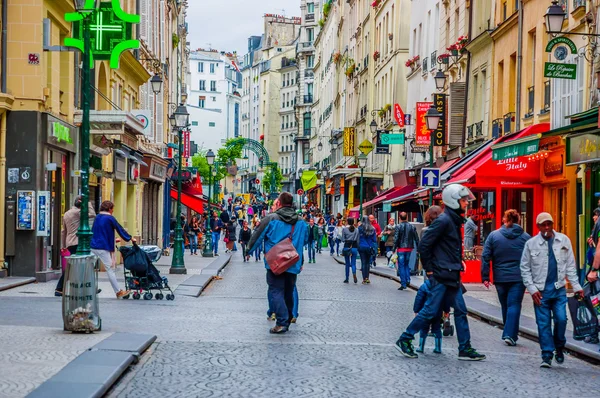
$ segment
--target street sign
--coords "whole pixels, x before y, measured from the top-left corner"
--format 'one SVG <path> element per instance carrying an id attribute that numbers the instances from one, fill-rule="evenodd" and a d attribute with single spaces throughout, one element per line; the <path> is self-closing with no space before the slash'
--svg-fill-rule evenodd
<path id="1" fill-rule="evenodd" d="M 404 127 L 405 123 L 404 117 L 405 115 L 402 109 L 399 104 L 396 103 L 394 106 L 394 116 L 399 127 Z"/>
<path id="2" fill-rule="evenodd" d="M 570 64 L 556 63 L 546 62 L 544 65 L 544 77 L 553 78 L 576 79 L 577 71 L 577 64 Z"/>
<path id="3" fill-rule="evenodd" d="M 364 155 L 368 155 L 374 148 L 374 146 L 369 140 L 365 139 L 358 147 L 358 148 Z"/>
<path id="4" fill-rule="evenodd" d="M 378 130 L 377 133 L 377 139 L 375 153 L 378 154 L 390 154 L 389 148 L 390 149 L 388 144 L 382 142 L 381 137 L 381 136 L 386 134 L 388 132 L 385 130 Z"/>
<path id="5" fill-rule="evenodd" d="M 404 134 L 382 134 L 381 137 L 381 143 L 386 145 L 403 144 L 405 143 L 405 138 Z"/>
<path id="6" fill-rule="evenodd" d="M 256 179 L 255 183 L 258 184 L 260 184 L 260 180 L 258 179 Z"/>
<path id="7" fill-rule="evenodd" d="M 405 125 L 411 125 L 411 123 L 412 115 L 410 114 L 405 114 L 404 117 Z"/>
<path id="8" fill-rule="evenodd" d="M 423 168 L 421 171 L 421 186 L 425 188 L 439 188 L 441 184 L 440 183 L 440 168 Z"/>
<path id="9" fill-rule="evenodd" d="M 298 189 L 297 192 L 298 195 L 302 195 L 304 194 L 304 190 L 302 189 Z"/>

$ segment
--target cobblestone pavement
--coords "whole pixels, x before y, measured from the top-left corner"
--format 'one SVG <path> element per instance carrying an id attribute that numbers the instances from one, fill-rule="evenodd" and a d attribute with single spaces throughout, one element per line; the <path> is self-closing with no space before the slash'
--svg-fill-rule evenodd
<path id="1" fill-rule="evenodd" d="M 143 358 L 109 393 L 110 397 L 164 396 L 173 397 L 266 397 L 288 395 L 299 397 L 381 397 L 404 396 L 427 397 L 437 396 L 462 397 L 542 397 L 570 395 L 581 397 L 597 396 L 599 368 L 569 356 L 564 365 L 549 370 L 539 368 L 539 348 L 536 342 L 520 339 L 518 347 L 507 347 L 500 339 L 500 330 L 470 318 L 473 346 L 488 356 L 487 361 L 476 363 L 457 361 L 456 337 L 445 338 L 442 356 L 433 354 L 430 340 L 425 354 L 415 361 L 404 358 L 393 347 L 396 338 L 413 317 L 412 308 L 414 291 L 397 291 L 397 283 L 373 276 L 371 285 L 342 284 L 344 268 L 324 253 L 318 256 L 318 264 L 307 264 L 298 281 L 300 301 L 298 322 L 287 334 L 274 336 L 267 331 L 274 324 L 266 319 L 266 292 L 265 273 L 262 263 L 242 263 L 240 255 L 235 255 L 224 273 L 224 279 L 213 283 L 200 298 L 179 300 L 177 309 L 160 305 L 135 323 L 113 313 L 108 316 L 119 322 L 118 328 L 137 326 L 141 330 L 158 334 L 159 340 Z"/>

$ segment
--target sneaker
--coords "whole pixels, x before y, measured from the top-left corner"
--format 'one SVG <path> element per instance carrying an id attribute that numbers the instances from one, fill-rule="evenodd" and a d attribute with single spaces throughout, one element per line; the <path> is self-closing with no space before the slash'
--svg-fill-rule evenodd
<path id="1" fill-rule="evenodd" d="M 356 284 L 358 280 L 357 281 L 357 277 L 354 273 L 353 278 L 355 284 Z"/>
<path id="2" fill-rule="evenodd" d="M 272 334 L 282 334 L 287 332 L 288 330 L 288 328 L 283 326 L 276 326 L 272 328 L 268 331 Z"/>
<path id="3" fill-rule="evenodd" d="M 128 290 L 125 291 L 121 290 L 120 291 L 116 293 L 116 297 L 119 298 L 121 298 L 130 294 L 130 291 Z"/>
<path id="4" fill-rule="evenodd" d="M 541 364 L 540 363 L 540 368 L 552 368 L 552 359 L 550 358 L 543 358 Z"/>
<path id="5" fill-rule="evenodd" d="M 366 279 L 366 283 L 368 284 L 372 283 L 370 281 L 370 279 Z"/>
<path id="6" fill-rule="evenodd" d="M 297 320 L 297 319 L 298 318 L 294 317 L 290 320 L 290 324 L 291 323 L 295 324 Z"/>
<path id="7" fill-rule="evenodd" d="M 61 297 L 63 296 L 63 292 L 58 290 L 55 290 L 54 296 L 55 295 L 57 297 Z"/>
<path id="8" fill-rule="evenodd" d="M 405 357 L 413 359 L 418 358 L 418 356 L 415 352 L 411 340 L 404 340 L 398 339 L 396 343 L 395 344 L 395 348 L 401 352 Z"/>
<path id="9" fill-rule="evenodd" d="M 517 343 L 511 337 L 505 336 L 507 337 L 503 337 L 503 341 L 509 346 L 516 346 Z"/>
<path id="10" fill-rule="evenodd" d="M 401 286 L 396 290 L 400 290 L 399 291 L 405 290 L 405 287 Z"/>
<path id="11" fill-rule="evenodd" d="M 272 313 L 270 319 L 271 321 L 275 321 L 276 319 L 276 313 Z"/>
<path id="12" fill-rule="evenodd" d="M 555 359 L 558 364 L 563 364 L 565 359 L 563 349 L 561 348 L 557 348 L 555 352 Z"/>
<path id="13" fill-rule="evenodd" d="M 486 359 L 486 355 L 480 354 L 474 349 L 470 347 L 460 352 L 459 351 L 459 355 L 458 359 L 460 360 L 471 361 L 478 361 Z"/>
<path id="14" fill-rule="evenodd" d="M 366 279 L 362 281 L 362 284 L 365 285 L 367 284 L 367 280 Z"/>
<path id="15" fill-rule="evenodd" d="M 347 279 L 343 281 L 343 283 L 348 284 L 349 283 L 348 279 Z"/>

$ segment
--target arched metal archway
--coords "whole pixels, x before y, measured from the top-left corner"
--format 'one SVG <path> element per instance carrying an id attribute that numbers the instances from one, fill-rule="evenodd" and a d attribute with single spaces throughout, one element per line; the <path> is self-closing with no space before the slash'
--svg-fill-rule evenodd
<path id="1" fill-rule="evenodd" d="M 258 141 L 252 139 L 246 138 L 236 138 L 229 143 L 225 148 L 230 149 L 240 146 L 242 150 L 243 149 L 247 149 L 251 151 L 257 155 L 259 159 L 259 164 L 261 167 L 265 165 L 271 169 L 270 194 L 274 194 L 276 192 L 275 181 L 275 173 L 278 168 L 278 163 L 270 161 L 269 155 L 265 147 Z"/>

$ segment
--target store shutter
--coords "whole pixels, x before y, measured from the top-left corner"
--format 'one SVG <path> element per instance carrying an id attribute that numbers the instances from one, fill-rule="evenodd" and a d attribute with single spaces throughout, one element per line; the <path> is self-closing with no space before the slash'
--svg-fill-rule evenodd
<path id="1" fill-rule="evenodd" d="M 148 26 L 150 25 L 148 17 L 148 0 L 140 0 L 140 23 L 139 27 L 140 31 L 140 39 L 147 43 L 148 33 Z"/>
<path id="2" fill-rule="evenodd" d="M 466 83 L 461 82 L 450 83 L 450 105 L 449 110 L 450 114 L 449 123 L 450 126 L 449 131 L 449 138 L 448 142 L 450 147 L 461 146 L 463 142 L 463 137 L 465 133 L 465 109 L 466 87 Z"/>

